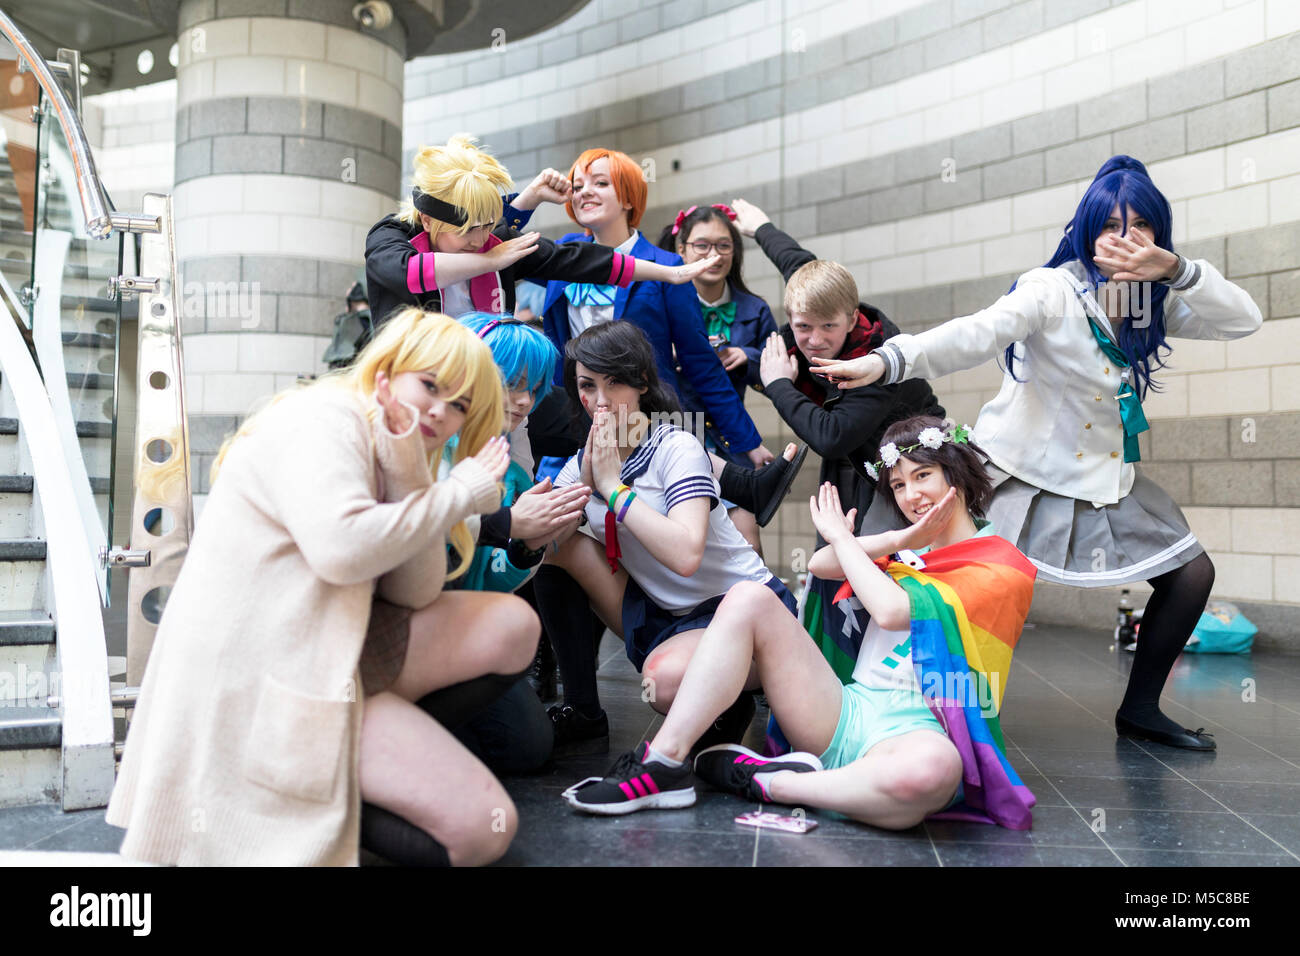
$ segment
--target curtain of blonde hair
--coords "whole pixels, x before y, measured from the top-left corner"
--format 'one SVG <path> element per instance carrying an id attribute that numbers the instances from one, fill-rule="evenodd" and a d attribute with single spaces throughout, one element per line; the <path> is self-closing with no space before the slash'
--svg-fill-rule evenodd
<path id="1" fill-rule="evenodd" d="M 508 191 L 513 184 L 506 168 L 485 150 L 477 146 L 475 138 L 466 133 L 457 133 L 444 145 L 420 147 L 415 156 L 413 182 L 421 191 L 466 210 L 468 219 L 461 227 L 435 220 L 430 230 L 431 237 L 442 231 L 451 230 L 463 235 L 474 225 L 489 222 L 494 223 L 502 216 L 503 204 L 502 193 Z M 413 226 L 421 223 L 420 213 L 408 199 L 404 199 L 398 214 L 399 219 Z"/>
<path id="2" fill-rule="evenodd" d="M 258 421 L 267 408 L 292 394 L 311 389 L 329 388 L 352 391 L 361 397 L 371 421 L 381 412 L 373 399 L 377 373 L 383 370 L 390 380 L 405 372 L 434 372 L 448 391 L 440 393 L 446 402 L 469 396 L 468 410 L 452 460 L 457 463 L 476 454 L 491 438 L 501 433 L 504 417 L 504 393 L 500 375 L 490 350 L 474 333 L 446 315 L 406 307 L 381 326 L 376 336 L 362 351 L 352 366 L 329 374 L 308 385 L 294 387 L 276 394 L 223 443 L 210 472 L 213 485 L 231 446 L 256 429 Z M 466 572 L 472 559 L 475 541 L 463 521 L 453 527 L 448 536 L 460 560 L 448 576 L 449 581 Z M 430 455 L 430 472 L 436 474 L 436 463 Z"/>

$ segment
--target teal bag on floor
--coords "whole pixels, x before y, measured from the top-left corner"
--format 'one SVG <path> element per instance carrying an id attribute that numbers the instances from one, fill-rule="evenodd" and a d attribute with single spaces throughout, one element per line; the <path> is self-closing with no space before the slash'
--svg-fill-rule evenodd
<path id="1" fill-rule="evenodd" d="M 1235 605 L 1229 602 L 1211 601 L 1202 614 L 1183 652 L 1193 653 L 1210 653 L 1243 654 L 1250 652 L 1257 627 L 1245 617 Z"/>

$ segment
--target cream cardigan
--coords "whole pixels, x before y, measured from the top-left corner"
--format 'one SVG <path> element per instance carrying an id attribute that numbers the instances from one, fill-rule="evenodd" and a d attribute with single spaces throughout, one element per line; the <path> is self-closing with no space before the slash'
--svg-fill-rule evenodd
<path id="1" fill-rule="evenodd" d="M 360 800 L 357 768 L 362 709 L 357 670 L 375 586 L 393 602 L 421 608 L 439 596 L 445 576 L 445 538 L 453 523 L 499 506 L 499 487 L 479 464 L 467 459 L 434 485 L 419 434 L 397 437 L 369 421 L 359 397 L 317 386 L 267 408 L 254 430 L 232 446 L 208 501 L 156 637 L 106 820 L 128 829 L 120 852 L 126 857 L 173 864 L 356 864 Z"/>

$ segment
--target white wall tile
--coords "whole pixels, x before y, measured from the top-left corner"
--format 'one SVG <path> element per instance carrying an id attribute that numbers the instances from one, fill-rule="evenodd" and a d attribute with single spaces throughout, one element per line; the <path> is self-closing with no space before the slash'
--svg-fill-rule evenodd
<path id="1" fill-rule="evenodd" d="M 1225 150 L 1225 173 L 1227 186 L 1231 187 L 1243 183 L 1280 178 L 1300 173 L 1300 128 L 1294 128 L 1230 145 Z"/>
<path id="2" fill-rule="evenodd" d="M 976 243 L 962 246 L 951 246 L 947 248 L 926 251 L 924 271 L 926 284 L 933 285 L 962 281 L 979 277 L 982 273 L 981 249 Z"/>
<path id="3" fill-rule="evenodd" d="M 1263 41 L 1265 37 L 1265 8 L 1263 0 L 1254 1 L 1197 22 L 1188 24 L 1186 31 L 1187 53 L 1189 60 L 1198 62 L 1221 56 Z"/>
<path id="4" fill-rule="evenodd" d="M 313 369 L 317 361 L 317 347 L 320 337 L 316 336 L 285 334 L 239 333 L 227 337 L 237 340 L 237 357 L 238 365 L 233 367 L 240 372 L 263 372 L 284 373 L 307 372 Z M 230 370 L 232 366 L 226 366 L 225 370 Z"/>
<path id="5" fill-rule="evenodd" d="M 1158 380 L 1162 387 L 1161 392 L 1149 391 L 1143 402 L 1144 411 L 1149 420 L 1167 418 L 1182 418 L 1188 416 L 1189 376 L 1175 375 L 1160 376 Z"/>
<path id="6" fill-rule="evenodd" d="M 320 60 L 326 58 L 326 31 L 339 29 L 305 20 L 265 17 L 250 19 L 250 35 L 249 52 L 254 55 L 272 55 L 284 57 L 300 57 Z"/>
<path id="7" fill-rule="evenodd" d="M 1257 184 L 1210 195 L 1193 198 L 1187 201 L 1187 238 L 1192 239 L 1231 234 L 1263 227 L 1269 224 L 1268 184 Z"/>
<path id="8" fill-rule="evenodd" d="M 1053 225 L 1059 225 L 1070 221 L 1077 204 L 1073 184 L 1065 185 L 1023 194 L 1012 198 L 1012 227 L 1016 232 Z"/>
<path id="9" fill-rule="evenodd" d="M 1008 198 L 965 206 L 952 210 L 952 240 L 959 243 L 983 238 L 1003 235 L 1011 231 L 1011 216 L 1012 200 Z"/>
<path id="10" fill-rule="evenodd" d="M 978 92 L 991 87 L 1002 85 L 1012 80 L 1012 60 L 1011 47 L 1003 46 L 959 61 L 951 65 L 953 89 L 959 93 L 966 92 Z"/>
<path id="11" fill-rule="evenodd" d="M 1207 550 L 1215 566 L 1215 580 L 1211 597 L 1218 598 L 1272 601 L 1273 595 L 1273 580 L 1272 557 L 1263 555 L 1250 555 L 1211 551 Z"/>
<path id="12" fill-rule="evenodd" d="M 189 335 L 185 337 L 184 361 L 187 377 L 210 372 L 227 372 L 235 369 L 239 351 L 237 339 L 238 335 L 227 333 Z"/>
<path id="13" fill-rule="evenodd" d="M 1300 363 L 1300 318 L 1287 318 L 1267 321 L 1253 334 L 1226 344 L 1226 363 L 1229 368 L 1253 368 Z"/>
<path id="14" fill-rule="evenodd" d="M 249 38 L 250 18 L 237 17 L 208 21 L 186 30 L 187 43 L 178 42 L 178 64 L 198 63 L 205 59 L 221 59 L 229 56 L 249 53 Z"/>
<path id="15" fill-rule="evenodd" d="M 1300 555 L 1300 508 L 1259 508 L 1241 507 L 1232 509 L 1231 521 L 1232 535 L 1232 550 L 1237 553 L 1251 553 Z"/>
<path id="16" fill-rule="evenodd" d="M 985 92 L 981 96 L 981 114 L 984 126 L 990 126 L 1044 110 L 1044 76 L 1032 76 L 1003 85 Z"/>
<path id="17" fill-rule="evenodd" d="M 1076 28 L 1073 23 L 1038 34 L 1012 44 L 1010 48 L 1013 77 L 1017 79 L 1045 72 L 1066 60 L 1073 60 L 1076 55 Z M 1087 49 L 1084 53 L 1098 52 Z"/>
<path id="18" fill-rule="evenodd" d="M 1269 378 L 1265 371 L 1253 370 L 1195 373 L 1187 376 L 1189 399 L 1188 415 L 1196 416 L 1228 415 L 1270 411 Z"/>
<path id="19" fill-rule="evenodd" d="M 1219 192 L 1225 188 L 1224 161 L 1225 150 L 1220 147 L 1148 165 L 1148 170 L 1153 180 L 1168 199 L 1172 202 L 1190 197 Z"/>
<path id="20" fill-rule="evenodd" d="M 286 92 L 285 83 L 286 62 L 282 57 L 270 56 L 236 56 L 216 60 L 214 64 L 215 71 L 211 95 L 217 98 L 256 95 L 280 95 Z"/>
<path id="21" fill-rule="evenodd" d="M 949 246 L 952 242 L 952 213 L 948 211 L 899 221 L 897 225 L 896 244 L 898 252 L 908 252 L 933 249 L 940 246 Z"/>
<path id="22" fill-rule="evenodd" d="M 251 411 L 256 403 L 275 392 L 275 380 L 272 374 L 213 373 L 203 376 L 204 412 L 244 415 Z"/>

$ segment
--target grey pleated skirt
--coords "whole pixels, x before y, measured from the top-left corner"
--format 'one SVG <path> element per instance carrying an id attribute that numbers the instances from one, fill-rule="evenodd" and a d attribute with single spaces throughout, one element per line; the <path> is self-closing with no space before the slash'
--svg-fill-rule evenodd
<path id="1" fill-rule="evenodd" d="M 1185 564 L 1204 552 L 1175 501 L 1137 468 L 1132 490 L 1117 503 L 1096 508 L 1089 502 L 1054 494 L 1013 477 L 989 462 L 986 467 L 996 490 L 987 516 L 998 534 L 1016 545 L 1038 569 L 1038 579 L 1085 588 L 1116 586 L 1149 580 Z"/>

